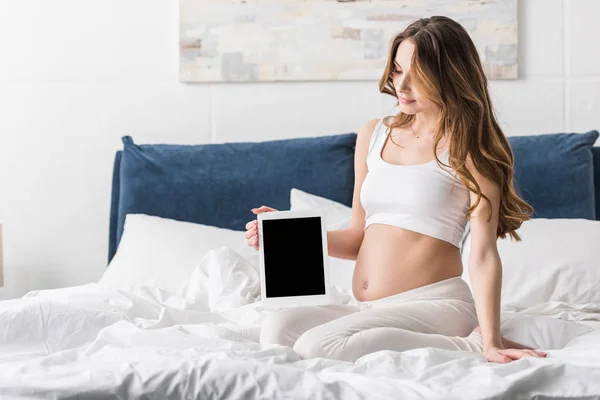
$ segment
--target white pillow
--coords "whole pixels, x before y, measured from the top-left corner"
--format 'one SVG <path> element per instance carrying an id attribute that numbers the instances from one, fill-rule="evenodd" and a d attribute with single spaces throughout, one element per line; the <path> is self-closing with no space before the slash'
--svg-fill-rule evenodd
<path id="1" fill-rule="evenodd" d="M 180 296 L 185 296 L 192 272 L 209 250 L 225 246 L 230 247 L 246 258 L 253 264 L 258 266 L 258 252 L 246 244 L 244 232 L 141 214 L 128 214 L 125 219 L 124 230 L 116 253 L 98 283 L 110 287 L 130 290 L 139 286 L 150 286 L 159 288 Z"/>
<path id="2" fill-rule="evenodd" d="M 295 210 L 316 209 L 324 212 L 328 231 L 348 228 L 350 225 L 352 211 L 351 207 L 345 205 L 326 198 L 305 192 L 292 187 L 290 194 L 290 202 L 291 210 Z M 330 270 L 330 283 L 336 285 L 345 292 L 352 294 L 352 278 L 355 265 L 355 261 L 329 257 L 328 259 Z"/>
<path id="3" fill-rule="evenodd" d="M 290 200 L 291 210 L 316 209 L 323 211 L 325 215 L 327 224 L 329 230 L 343 229 L 349 227 L 351 219 L 352 209 L 345 205 L 329 199 L 305 192 L 296 188 L 292 188 L 290 194 Z"/>
<path id="4" fill-rule="evenodd" d="M 518 232 L 523 241 L 517 242 L 507 238 L 498 240 L 497 244 L 502 263 L 503 273 L 501 302 L 503 306 L 512 305 L 519 307 L 529 307 L 549 301 L 559 301 L 577 304 L 586 303 L 600 303 L 600 253 L 597 248 L 600 241 L 600 221 L 577 219 L 548 219 L 536 218 L 523 223 Z M 464 271 L 463 278 L 471 285 L 468 269 L 468 261 L 471 245 L 471 234 L 466 239 L 462 256 Z"/>

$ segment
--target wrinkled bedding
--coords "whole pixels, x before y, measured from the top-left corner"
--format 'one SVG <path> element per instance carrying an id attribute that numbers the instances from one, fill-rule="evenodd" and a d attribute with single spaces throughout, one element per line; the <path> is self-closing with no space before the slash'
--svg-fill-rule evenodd
<path id="1" fill-rule="evenodd" d="M 510 339 L 532 343 L 549 354 L 547 358 L 526 358 L 506 364 L 488 363 L 481 354 L 425 348 L 401 352 L 385 351 L 369 354 L 352 363 L 323 359 L 301 359 L 290 347 L 258 344 L 261 322 L 271 311 L 260 306 L 257 268 L 225 247 L 209 252 L 194 272 L 187 296 L 182 298 L 152 287 L 141 287 L 128 291 L 92 284 L 52 290 L 33 291 L 19 299 L 0 301 L 0 398 L 91 398 L 210 398 L 375 399 L 394 398 L 465 399 L 600 396 L 600 327 L 579 322 L 600 321 L 600 304 L 543 303 L 530 308 L 504 307 L 503 316 L 532 316 L 527 324 L 512 328 Z M 335 303 L 343 304 L 355 301 L 352 296 L 335 287 Z"/>

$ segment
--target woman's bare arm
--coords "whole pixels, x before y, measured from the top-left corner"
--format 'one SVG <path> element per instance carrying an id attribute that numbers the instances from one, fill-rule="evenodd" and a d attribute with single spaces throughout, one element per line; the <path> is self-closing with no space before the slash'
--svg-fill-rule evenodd
<path id="1" fill-rule="evenodd" d="M 345 229 L 329 231 L 327 232 L 328 248 L 328 252 L 330 256 L 343 259 L 356 260 L 364 236 L 365 216 L 365 212 L 360 200 L 360 191 L 365 177 L 367 173 L 367 167 L 366 160 L 371 137 L 374 129 L 379 120 L 375 119 L 366 122 L 360 129 L 357 135 L 354 162 L 355 178 L 352 207 L 352 215 L 350 227 Z"/>

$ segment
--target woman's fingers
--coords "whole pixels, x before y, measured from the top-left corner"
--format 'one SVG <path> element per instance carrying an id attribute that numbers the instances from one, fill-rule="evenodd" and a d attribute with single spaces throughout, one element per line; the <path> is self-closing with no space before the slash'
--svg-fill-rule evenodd
<path id="1" fill-rule="evenodd" d="M 254 247 L 255 250 L 258 250 L 259 246 L 258 239 L 258 220 L 251 220 L 246 225 L 246 232 L 244 236 L 247 240 L 248 245 Z M 251 211 L 255 214 L 259 214 L 264 212 L 268 212 L 279 211 L 273 208 L 264 205 L 257 208 L 252 208 Z"/>
<path id="2" fill-rule="evenodd" d="M 265 212 L 279 211 L 275 209 L 264 205 L 263 206 L 256 208 L 251 209 L 252 212 L 256 214 L 259 214 Z"/>
<path id="3" fill-rule="evenodd" d="M 256 240 L 257 242 L 258 238 L 258 234 L 255 232 L 254 232 L 248 231 L 250 232 L 246 232 L 245 237 L 246 238 L 249 245 L 253 245 Z"/>
<path id="4" fill-rule="evenodd" d="M 523 354 L 522 350 L 512 349 L 503 349 L 498 351 L 501 354 L 513 360 L 517 360 L 526 355 L 524 354 Z"/>
<path id="5" fill-rule="evenodd" d="M 256 228 L 257 228 L 258 222 L 256 219 L 248 222 L 245 227 L 247 230 L 253 227 Z"/>
<path id="6" fill-rule="evenodd" d="M 546 357 L 546 353 L 533 350 L 534 349 L 522 349 L 518 351 L 525 353 L 524 356 L 531 356 L 535 357 L 542 358 Z"/>
<path id="7" fill-rule="evenodd" d="M 537 352 L 531 350 L 509 349 L 502 349 L 504 350 L 499 350 L 500 353 L 514 360 L 515 360 L 519 359 L 523 357 L 530 356 L 541 358 L 542 358 L 546 356 Z"/>
<path id="8" fill-rule="evenodd" d="M 247 230 L 244 235 L 245 236 L 243 237 L 247 239 L 247 245 L 254 247 L 257 251 L 258 249 L 258 227 L 256 221 L 251 221 L 245 226 L 247 226 Z"/>
<path id="9" fill-rule="evenodd" d="M 248 245 L 255 248 L 255 250 L 258 250 L 258 235 L 254 235 L 249 239 L 247 241 Z"/>
<path id="10" fill-rule="evenodd" d="M 257 234 L 258 230 L 258 220 L 254 220 L 247 223 L 246 226 L 247 231 L 245 233 L 244 237 L 247 239 L 251 238 L 252 236 Z"/>
<path id="11" fill-rule="evenodd" d="M 541 351 L 537 351 L 532 349 L 526 349 L 523 351 L 525 351 L 532 355 L 532 356 L 539 357 L 546 357 L 547 355 L 547 353 Z"/>

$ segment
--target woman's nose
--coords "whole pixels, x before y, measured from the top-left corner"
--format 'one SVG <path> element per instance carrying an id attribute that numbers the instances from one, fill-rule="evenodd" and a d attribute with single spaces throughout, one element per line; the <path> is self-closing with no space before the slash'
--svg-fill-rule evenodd
<path id="1" fill-rule="evenodd" d="M 396 87 L 398 92 L 409 92 L 410 90 L 410 88 L 408 80 L 404 77 L 401 77 Z"/>

